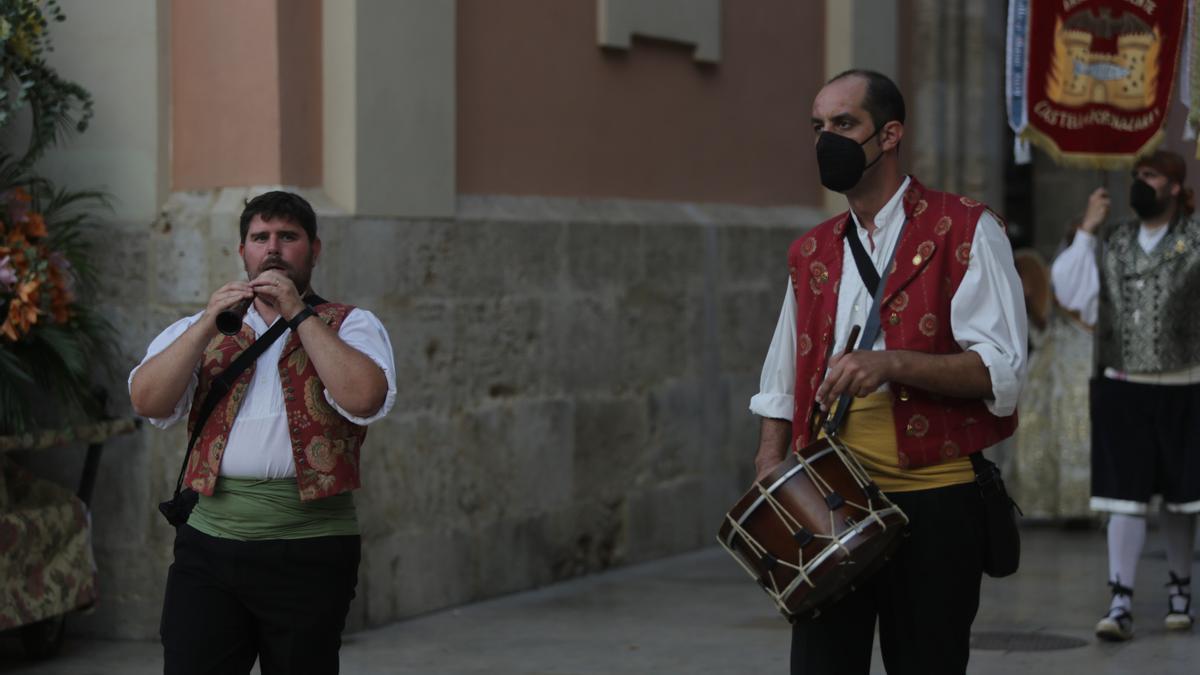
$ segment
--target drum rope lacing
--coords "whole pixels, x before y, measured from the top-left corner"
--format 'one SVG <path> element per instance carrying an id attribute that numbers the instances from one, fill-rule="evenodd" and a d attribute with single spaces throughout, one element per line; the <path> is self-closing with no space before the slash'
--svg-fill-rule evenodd
<path id="1" fill-rule="evenodd" d="M 796 572 L 797 576 L 787 587 L 781 590 L 772 569 L 768 569 L 765 577 L 770 583 L 770 589 L 759 574 L 738 556 L 733 556 L 752 577 L 758 578 L 763 587 L 781 609 L 787 610 L 784 598 L 791 593 L 798 584 L 806 583 L 813 588 L 817 587 L 808 572 L 808 567 L 813 563 L 806 563 L 802 546 L 798 548 L 798 559 L 796 563 L 776 557 L 764 547 L 731 515 L 727 513 L 726 518 L 734 534 L 740 536 L 744 542 L 759 559 L 769 558 L 773 565 L 781 565 Z M 863 505 L 851 500 L 845 500 L 846 504 L 853 506 L 864 512 L 885 531 L 888 527 L 877 509 L 868 487 L 872 482 L 865 470 L 858 461 L 834 435 L 829 440 L 830 447 L 847 468 L 856 485 L 867 495 L 867 505 Z M 775 498 L 771 490 L 760 482 L 756 483 L 761 499 L 768 505 L 793 537 L 804 528 L 797 518 L 790 513 L 779 500 Z M 806 474 L 823 499 L 836 492 L 829 483 L 804 456 L 796 451 L 795 455 L 800 465 L 799 471 Z M 852 554 L 842 540 L 843 533 L 838 533 L 835 509 L 830 509 L 829 515 L 831 536 L 810 532 L 813 538 L 829 541 L 848 557 Z M 857 523 L 851 523 L 851 528 L 856 527 Z"/>

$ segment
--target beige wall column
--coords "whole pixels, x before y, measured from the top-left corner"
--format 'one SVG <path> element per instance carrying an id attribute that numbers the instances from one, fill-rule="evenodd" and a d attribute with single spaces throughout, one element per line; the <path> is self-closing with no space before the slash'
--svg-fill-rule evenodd
<path id="1" fill-rule="evenodd" d="M 982 0 L 914 0 L 913 82 L 911 125 L 922 141 L 911 150 L 914 154 L 914 173 L 927 185 L 981 199 L 995 208 L 1002 208 L 1004 202 L 1005 122 L 1002 102 L 1004 46 L 1006 18 L 1004 4 Z"/>
<path id="2" fill-rule="evenodd" d="M 365 215 L 448 216 L 455 212 L 455 2 L 428 2 L 424 0 L 323 0 L 324 145 L 324 189 L 337 204 L 351 212 Z"/>
<path id="3" fill-rule="evenodd" d="M 825 45 L 827 79 L 849 68 L 861 68 L 879 71 L 895 79 L 900 75 L 897 71 L 898 43 L 897 31 L 898 11 L 895 0 L 836 0 L 826 3 L 826 33 L 829 37 Z"/>
<path id="4" fill-rule="evenodd" d="M 897 3 L 893 0 L 833 0 L 826 3 L 825 80 L 829 79 L 846 70 L 856 68 L 875 70 L 889 76 L 898 82 L 901 75 L 898 71 L 899 41 L 897 33 L 899 25 Z M 826 190 L 824 200 L 825 209 L 830 212 L 844 211 L 846 207 L 845 198 L 840 194 Z"/>
<path id="5" fill-rule="evenodd" d="M 95 99 L 95 115 L 86 133 L 73 136 L 47 153 L 38 166 L 39 172 L 72 189 L 104 189 L 112 196 L 113 215 L 118 221 L 151 221 L 169 190 L 168 154 L 169 144 L 168 102 L 169 0 L 113 0 L 101 3 L 78 0 L 59 0 L 68 20 L 51 26 L 55 51 L 47 56 L 63 77 L 80 83 Z"/>

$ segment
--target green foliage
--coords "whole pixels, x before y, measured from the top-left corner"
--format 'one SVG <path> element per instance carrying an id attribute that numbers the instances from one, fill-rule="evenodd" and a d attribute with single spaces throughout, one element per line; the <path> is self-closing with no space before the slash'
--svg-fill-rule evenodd
<path id="1" fill-rule="evenodd" d="M 0 434 L 21 433 L 44 425 L 59 425 L 101 415 L 91 391 L 96 370 L 110 364 L 116 333 L 94 307 L 98 279 L 85 235 L 91 213 L 108 206 L 104 193 L 56 188 L 50 181 L 33 173 L 32 166 L 49 148 L 65 139 L 70 132 L 84 132 L 92 115 L 92 97 L 83 87 L 64 79 L 46 62 L 45 55 L 53 50 L 48 28 L 65 18 L 56 0 L 0 0 L 0 129 L 10 124 L 18 112 L 28 107 L 31 119 L 30 136 L 22 149 L 0 148 Z"/>
<path id="2" fill-rule="evenodd" d="M 63 79 L 45 60 L 45 55 L 54 50 L 49 35 L 51 21 L 60 22 L 66 19 L 56 0 L 0 0 L 0 128 L 8 124 L 19 111 L 28 106 L 32 114 L 32 129 L 27 146 L 15 164 L 23 169 L 32 166 L 45 150 L 63 139 L 69 131 L 85 131 L 93 113 L 93 102 L 90 94 L 78 84 Z"/>

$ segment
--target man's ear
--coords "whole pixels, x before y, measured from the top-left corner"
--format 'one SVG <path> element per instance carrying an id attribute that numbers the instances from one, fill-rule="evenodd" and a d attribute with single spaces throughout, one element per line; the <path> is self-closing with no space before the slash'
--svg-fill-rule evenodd
<path id="1" fill-rule="evenodd" d="M 1176 197 L 1180 194 L 1182 190 L 1182 186 L 1180 183 L 1172 181 L 1170 184 L 1170 196 Z"/>
<path id="2" fill-rule="evenodd" d="M 315 238 L 312 243 L 312 264 L 315 266 L 320 255 L 321 251 L 322 244 L 320 238 Z"/>
<path id="3" fill-rule="evenodd" d="M 879 135 L 881 151 L 889 151 L 899 146 L 904 134 L 904 124 L 898 121 L 894 120 L 885 124 Z"/>

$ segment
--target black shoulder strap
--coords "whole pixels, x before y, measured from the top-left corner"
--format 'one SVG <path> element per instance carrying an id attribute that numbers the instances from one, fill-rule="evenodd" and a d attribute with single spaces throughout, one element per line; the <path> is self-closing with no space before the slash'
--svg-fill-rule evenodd
<path id="1" fill-rule="evenodd" d="M 900 235 L 892 249 L 885 264 L 883 277 L 879 277 L 870 261 L 866 259 L 866 267 L 875 278 L 875 286 L 873 290 L 860 264 L 859 269 L 864 281 L 871 293 L 873 302 L 868 312 L 866 321 L 859 339 L 858 348 L 872 350 L 881 328 L 880 319 L 881 304 L 885 290 L 884 284 L 890 274 L 894 257 L 900 246 L 904 229 L 910 220 L 906 218 L 901 225 Z M 836 435 L 849 410 L 853 395 L 846 391 L 839 399 L 836 410 L 825 422 L 826 435 Z M 846 235 L 850 239 L 852 251 L 856 242 L 865 259 L 866 254 L 854 230 Z"/>
<path id="2" fill-rule="evenodd" d="M 857 233 L 858 226 L 851 217 L 846 230 L 846 237 L 852 253 L 859 275 L 867 289 L 872 296 L 876 294 L 880 281 L 880 277 L 869 257 Z"/>

